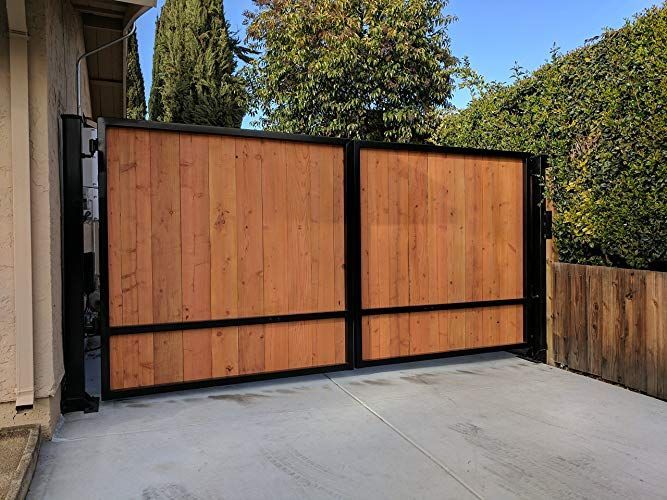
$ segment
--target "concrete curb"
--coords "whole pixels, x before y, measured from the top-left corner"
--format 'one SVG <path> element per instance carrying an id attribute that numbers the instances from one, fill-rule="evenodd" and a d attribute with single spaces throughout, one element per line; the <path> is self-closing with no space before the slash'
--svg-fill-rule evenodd
<path id="1" fill-rule="evenodd" d="M 36 466 L 39 453 L 40 439 L 41 434 L 39 425 L 23 425 L 0 430 L 0 435 L 8 435 L 28 432 L 28 438 L 20 460 L 18 465 L 12 476 L 6 496 L 4 500 L 22 500 L 26 497 Z"/>

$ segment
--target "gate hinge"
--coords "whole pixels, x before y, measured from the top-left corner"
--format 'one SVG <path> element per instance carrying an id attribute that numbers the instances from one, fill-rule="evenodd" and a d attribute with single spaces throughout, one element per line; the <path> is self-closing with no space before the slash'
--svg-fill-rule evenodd
<path id="1" fill-rule="evenodd" d="M 88 145 L 89 153 L 82 153 L 82 158 L 93 158 L 95 154 L 98 150 L 98 139 L 96 138 L 91 138 Z"/>
<path id="2" fill-rule="evenodd" d="M 552 239 L 553 235 L 552 228 L 552 211 L 545 211 L 543 214 L 543 220 L 542 222 L 544 239 Z"/>

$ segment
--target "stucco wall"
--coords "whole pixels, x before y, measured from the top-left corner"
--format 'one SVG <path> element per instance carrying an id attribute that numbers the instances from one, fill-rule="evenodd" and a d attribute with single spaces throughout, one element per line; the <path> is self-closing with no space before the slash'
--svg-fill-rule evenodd
<path id="1" fill-rule="evenodd" d="M 14 348 L 14 307 L 12 211 L 12 193 L 11 189 L 12 177 L 10 150 L 10 133 L 9 120 L 10 108 L 9 91 L 10 87 L 9 78 L 9 43 L 6 34 L 8 30 L 5 0 L 0 0 L 0 38 L 0 219 L 0 401 L 4 401 L 13 396 L 15 377 Z"/>
<path id="2" fill-rule="evenodd" d="M 84 50 L 82 22 L 79 14 L 75 12 L 68 0 L 26 0 L 29 37 L 29 60 L 31 188 L 35 381 L 35 396 L 40 399 L 56 394 L 63 375 L 61 324 L 60 215 L 60 113 L 75 113 L 75 64 L 77 56 Z M 15 373 L 14 288 L 12 235 L 11 158 L 6 154 L 0 154 L 0 402 L 15 401 Z M 5 0 L 0 1 L 0 151 L 10 151 L 9 88 L 9 65 L 6 11 Z M 90 110 L 87 87 L 84 86 L 84 110 Z"/>

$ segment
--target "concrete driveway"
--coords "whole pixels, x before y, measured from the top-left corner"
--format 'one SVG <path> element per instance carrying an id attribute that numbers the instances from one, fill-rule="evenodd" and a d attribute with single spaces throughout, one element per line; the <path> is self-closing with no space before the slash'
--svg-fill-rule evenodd
<path id="1" fill-rule="evenodd" d="M 505 352 L 209 389 L 104 403 L 97 415 L 69 414 L 52 442 L 44 444 L 30 494 L 31 498 L 231 498 L 311 498 L 460 498 L 667 498 L 667 403 L 575 374 L 522 360 Z"/>

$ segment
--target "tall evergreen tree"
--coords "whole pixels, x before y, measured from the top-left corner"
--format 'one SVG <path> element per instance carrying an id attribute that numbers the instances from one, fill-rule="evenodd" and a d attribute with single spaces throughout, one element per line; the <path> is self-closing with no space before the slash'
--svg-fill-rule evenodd
<path id="1" fill-rule="evenodd" d="M 146 108 L 144 82 L 139 59 L 138 44 L 136 33 L 135 33 L 127 39 L 127 63 L 126 86 L 126 114 L 127 118 L 141 120 L 145 119 L 146 113 Z"/>
<path id="2" fill-rule="evenodd" d="M 232 127 L 240 127 L 245 112 L 247 98 L 243 80 L 235 74 L 236 66 L 235 53 L 239 42 L 230 34 L 229 25 L 225 18 L 223 0 L 167 0 L 157 21 L 153 65 L 153 80 L 149 104 L 150 119 L 161 121 Z"/>
<path id="3" fill-rule="evenodd" d="M 439 111 L 448 106 L 452 88 L 451 77 L 455 60 L 450 53 L 447 27 L 453 18 L 444 13 L 448 0 L 254 0 L 255 11 L 247 14 L 249 23 L 247 34 L 253 48 L 264 53 L 248 69 L 254 109 L 261 115 L 260 124 L 272 130 L 380 140 L 424 141 L 432 134 L 439 122 Z"/>

